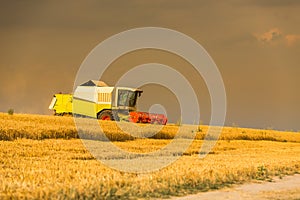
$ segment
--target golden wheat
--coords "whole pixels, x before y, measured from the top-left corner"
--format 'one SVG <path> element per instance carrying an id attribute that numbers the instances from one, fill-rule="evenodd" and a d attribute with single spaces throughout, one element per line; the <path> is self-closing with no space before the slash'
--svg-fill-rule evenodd
<path id="1" fill-rule="evenodd" d="M 291 174 L 300 172 L 300 145 L 299 133 L 224 127 L 220 139 L 210 153 L 203 159 L 199 159 L 199 151 L 208 128 L 207 126 L 197 127 L 196 139 L 181 157 L 174 163 L 156 172 L 141 174 L 120 172 L 109 168 L 95 159 L 87 150 L 79 139 L 71 139 L 78 137 L 72 117 L 63 117 L 28 115 L 14 115 L 0 114 L 0 199 L 13 199 L 17 198 L 28 199 L 125 199 L 148 198 L 160 198 L 175 195 L 185 195 L 191 193 L 224 187 L 234 184 L 257 179 L 262 180 L 269 179 L 275 175 Z M 109 138 L 113 138 L 113 143 L 126 151 L 140 153 L 150 152 L 158 150 L 170 143 L 170 139 L 174 137 L 179 127 L 174 125 L 166 126 L 150 139 L 134 137 L 124 132 L 113 122 L 99 122 Z M 141 132 L 140 136 L 147 135 L 156 128 L 149 125 L 147 131 Z M 94 138 L 92 130 L 84 136 Z M 192 132 L 187 132 L 184 137 L 189 138 Z M 144 127 L 148 125 L 140 125 Z"/>
<path id="2" fill-rule="evenodd" d="M 65 139 L 78 138 L 79 136 L 72 117 L 47 116 L 37 115 L 31 115 L 21 114 L 9 115 L 4 113 L 0 113 L 0 140 L 13 140 L 18 138 L 37 139 L 54 139 L 61 138 Z M 100 125 L 104 132 L 105 136 L 98 133 L 93 126 L 88 129 L 81 130 L 79 127 L 79 134 L 81 138 L 88 139 L 94 139 L 105 140 L 106 136 L 110 141 L 121 141 L 132 140 L 138 138 L 148 138 L 148 137 L 156 139 L 173 139 L 176 135 L 180 127 L 172 124 L 161 127 L 154 125 L 137 125 L 142 129 L 138 135 L 134 134 L 134 135 L 131 134 L 132 130 L 129 130 L 129 134 L 120 128 L 129 126 L 124 122 L 119 123 L 108 121 L 99 121 Z M 289 142 L 300 142 L 300 134 L 296 132 L 284 132 L 272 130 L 262 130 L 242 128 L 236 128 L 224 127 L 219 138 L 221 140 L 263 140 Z M 207 134 L 208 126 L 197 126 L 189 125 L 187 131 L 180 137 L 187 138 L 192 138 L 195 132 L 195 139 L 199 140 L 203 140 Z M 80 120 L 86 120 L 88 124 L 91 119 L 82 119 Z"/>
<path id="3" fill-rule="evenodd" d="M 219 141 L 212 152 L 205 159 L 200 159 L 197 154 L 202 141 L 196 140 L 188 150 L 186 154 L 173 164 L 157 172 L 144 174 L 123 173 L 110 169 L 99 162 L 87 151 L 79 140 L 64 140 L 60 139 L 36 140 L 19 139 L 14 141 L 0 141 L 0 199 L 16 198 L 53 199 L 87 198 L 96 199 L 116 199 L 164 197 L 171 195 L 179 195 L 219 188 L 235 183 L 240 183 L 254 179 L 265 179 L 273 176 L 300 172 L 300 147 L 298 143 L 288 143 L 265 141 Z M 149 148 L 160 148 L 167 144 L 169 140 L 164 140 L 144 139 L 139 139 L 131 142 L 115 142 L 126 149 L 138 152 L 145 152 Z M 138 149 L 135 147 L 141 147 L 141 141 L 143 147 Z"/>

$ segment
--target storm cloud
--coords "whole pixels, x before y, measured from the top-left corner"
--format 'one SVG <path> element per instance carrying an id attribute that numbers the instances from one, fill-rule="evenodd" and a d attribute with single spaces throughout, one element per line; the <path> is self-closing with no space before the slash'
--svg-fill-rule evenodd
<path id="1" fill-rule="evenodd" d="M 227 93 L 228 109 L 226 124 L 231 126 L 233 122 L 241 126 L 252 127 L 300 130 L 300 95 L 299 91 L 300 57 L 300 35 L 299 16 L 300 5 L 299 1 L 258 1 L 254 0 L 240 1 L 191 1 L 185 2 L 177 0 L 173 1 L 135 1 L 8 1 L 1 4 L 0 13 L 0 85 L 0 111 L 5 112 L 10 108 L 14 108 L 16 112 L 50 114 L 48 106 L 54 93 L 59 92 L 71 93 L 76 75 L 81 64 L 90 51 L 100 42 L 113 35 L 132 28 L 151 26 L 170 28 L 187 34 L 198 42 L 206 49 L 217 65 L 222 75 Z M 110 68 L 102 77 L 108 84 L 113 85 L 122 74 L 131 68 L 139 64 L 153 62 L 163 63 L 174 68 L 183 74 L 195 87 L 200 103 L 202 121 L 207 124 L 210 118 L 210 97 L 206 87 L 200 75 L 196 75 L 189 63 L 175 55 L 150 50 L 142 52 L 134 52 L 124 56 L 112 64 Z M 141 99 L 141 109 L 147 109 L 151 104 L 160 103 L 165 104 L 169 111 L 170 118 L 174 121 L 179 117 L 178 104 L 172 95 L 163 88 L 145 86 L 145 99 Z M 158 92 L 161 99 L 157 99 Z"/>

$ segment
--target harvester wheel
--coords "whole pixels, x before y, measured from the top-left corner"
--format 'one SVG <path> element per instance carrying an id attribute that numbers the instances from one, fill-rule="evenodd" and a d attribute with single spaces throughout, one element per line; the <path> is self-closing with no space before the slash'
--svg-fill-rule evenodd
<path id="1" fill-rule="evenodd" d="M 97 119 L 104 120 L 114 120 L 112 112 L 109 110 L 105 110 L 101 112 L 100 112 L 97 117 L 99 118 Z"/>

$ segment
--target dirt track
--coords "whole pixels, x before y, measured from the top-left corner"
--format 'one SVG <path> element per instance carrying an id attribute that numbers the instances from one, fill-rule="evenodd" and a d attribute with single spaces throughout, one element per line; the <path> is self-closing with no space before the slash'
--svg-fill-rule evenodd
<path id="1" fill-rule="evenodd" d="M 283 177 L 282 179 L 274 178 L 272 182 L 250 183 L 238 186 L 231 188 L 222 189 L 217 191 L 213 191 L 201 193 L 184 197 L 177 197 L 171 199 L 182 200 L 212 200 L 210 199 L 219 200 L 229 200 L 244 199 L 248 200 L 253 199 L 257 200 L 258 199 L 300 199 L 300 174 L 295 174 L 297 175 Z"/>

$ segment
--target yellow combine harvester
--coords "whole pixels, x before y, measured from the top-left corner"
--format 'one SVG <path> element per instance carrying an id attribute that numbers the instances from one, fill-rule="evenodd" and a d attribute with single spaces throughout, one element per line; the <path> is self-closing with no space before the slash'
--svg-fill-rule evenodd
<path id="1" fill-rule="evenodd" d="M 136 88 L 120 87 L 108 87 L 105 83 L 101 81 L 89 80 L 88 82 L 84 83 L 77 87 L 73 95 L 71 94 L 55 94 L 50 104 L 49 109 L 54 110 L 54 115 L 76 115 L 88 117 L 97 118 L 102 120 L 106 120 L 129 121 L 137 123 L 149 123 L 166 124 L 167 120 L 166 116 L 162 114 L 153 114 L 145 112 L 138 112 L 136 108 L 138 98 L 141 94 L 142 90 Z"/>

